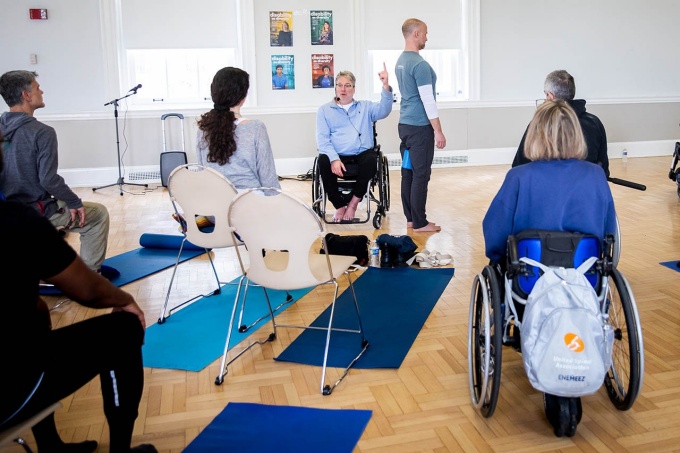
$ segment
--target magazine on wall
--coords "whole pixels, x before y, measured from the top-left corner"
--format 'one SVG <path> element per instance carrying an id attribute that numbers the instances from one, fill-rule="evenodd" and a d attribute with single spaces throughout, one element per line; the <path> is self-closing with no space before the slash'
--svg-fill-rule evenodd
<path id="1" fill-rule="evenodd" d="M 334 58 L 333 54 L 311 54 L 312 74 L 312 88 L 334 88 Z"/>
<path id="2" fill-rule="evenodd" d="M 293 45 L 293 13 L 290 11 L 269 11 L 270 37 L 270 46 L 280 46 L 289 47 Z"/>
<path id="3" fill-rule="evenodd" d="M 271 58 L 272 84 L 272 89 L 275 90 L 288 89 L 286 90 L 295 89 L 294 55 L 272 55 Z"/>
<path id="4" fill-rule="evenodd" d="M 333 14 L 331 10 L 318 11 L 310 11 L 310 22 L 311 44 L 314 45 L 333 45 Z"/>

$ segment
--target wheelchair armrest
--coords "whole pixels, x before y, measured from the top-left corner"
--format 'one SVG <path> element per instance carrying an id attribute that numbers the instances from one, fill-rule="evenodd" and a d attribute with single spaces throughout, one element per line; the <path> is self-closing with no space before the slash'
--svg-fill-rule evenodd
<path id="1" fill-rule="evenodd" d="M 517 241 L 514 235 L 510 235 L 507 240 L 507 272 L 509 277 L 513 277 L 519 273 L 523 272 L 524 263 L 519 261 L 518 252 Z"/>

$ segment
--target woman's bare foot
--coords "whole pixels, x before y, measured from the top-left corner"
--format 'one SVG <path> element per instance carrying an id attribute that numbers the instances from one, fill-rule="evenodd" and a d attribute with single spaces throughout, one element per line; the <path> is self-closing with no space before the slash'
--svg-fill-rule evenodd
<path id="1" fill-rule="evenodd" d="M 433 223 L 429 223 L 426 226 L 412 230 L 415 232 L 437 232 L 441 231 L 441 226 L 439 226 Z"/>
<path id="2" fill-rule="evenodd" d="M 345 213 L 347 209 L 347 206 L 342 206 L 344 207 L 338 208 L 336 210 L 334 216 L 332 219 L 332 223 L 337 223 L 341 222 L 344 218 Z"/>
<path id="3" fill-rule="evenodd" d="M 353 195 L 352 198 L 346 208 L 343 218 L 343 220 L 348 221 L 352 221 L 354 218 L 358 205 L 361 199 Z"/>

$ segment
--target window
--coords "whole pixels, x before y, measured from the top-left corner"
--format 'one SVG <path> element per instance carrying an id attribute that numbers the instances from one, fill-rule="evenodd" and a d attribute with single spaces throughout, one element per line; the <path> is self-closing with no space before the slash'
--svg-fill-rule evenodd
<path id="1" fill-rule="evenodd" d="M 141 83 L 143 87 L 132 100 L 133 105 L 158 105 L 195 103 L 203 103 L 210 100 L 210 84 L 215 73 L 221 68 L 235 65 L 235 49 L 136 49 L 127 51 L 128 82 L 132 86 Z"/>
<path id="2" fill-rule="evenodd" d="M 108 23 L 109 35 L 105 36 L 105 48 L 110 40 L 109 48 L 115 48 L 116 57 L 107 62 L 118 69 L 117 83 L 108 84 L 114 95 L 142 83 L 142 88 L 129 101 L 132 108 L 167 108 L 171 106 L 204 108 L 210 103 L 210 84 L 216 71 L 226 66 L 236 66 L 239 53 L 239 5 L 242 0 L 200 0 L 193 2 L 182 0 L 103 0 L 103 10 L 112 12 L 113 16 Z"/>

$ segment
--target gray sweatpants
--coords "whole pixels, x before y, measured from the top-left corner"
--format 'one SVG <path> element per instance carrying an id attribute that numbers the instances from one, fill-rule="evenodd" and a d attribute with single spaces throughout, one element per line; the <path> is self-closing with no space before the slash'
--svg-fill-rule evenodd
<path id="1" fill-rule="evenodd" d="M 71 218 L 70 211 L 65 202 L 58 201 L 59 210 L 48 219 L 57 228 L 65 228 L 69 231 L 79 233 L 81 245 L 80 250 L 80 257 L 91 270 L 98 271 L 106 256 L 107 245 L 109 230 L 109 214 L 107 208 L 102 204 L 91 202 L 82 202 L 85 209 L 85 225 L 82 227 L 78 226 L 78 219 L 70 226 Z"/>

